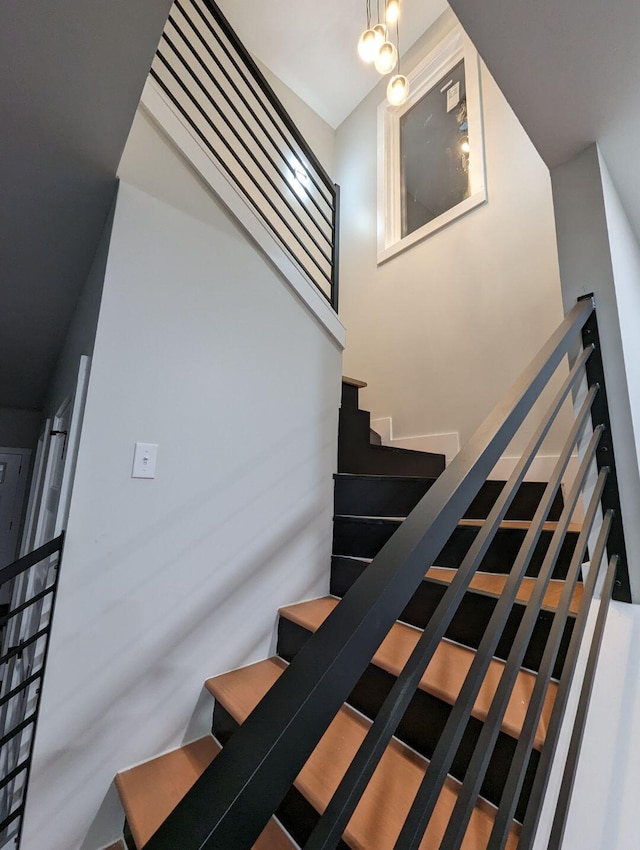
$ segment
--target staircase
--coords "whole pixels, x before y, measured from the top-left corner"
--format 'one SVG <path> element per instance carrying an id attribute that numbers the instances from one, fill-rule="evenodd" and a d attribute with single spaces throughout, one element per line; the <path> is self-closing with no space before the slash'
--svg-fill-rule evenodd
<path id="1" fill-rule="evenodd" d="M 141 850 L 171 812 L 332 611 L 444 470 L 444 457 L 371 444 L 368 413 L 359 409 L 358 392 L 365 384 L 345 378 L 340 416 L 339 471 L 335 478 L 335 511 L 330 596 L 285 607 L 279 611 L 277 656 L 207 680 L 206 686 L 214 700 L 212 735 L 118 775 L 115 781 L 126 813 L 125 835 L 130 849 Z M 441 736 L 506 583 L 507 577 L 545 490 L 546 483 L 523 482 L 471 582 L 337 846 L 357 850 L 390 850 L 394 847 L 430 759 Z M 392 688 L 506 483 L 486 480 L 398 620 L 380 646 L 345 704 L 339 711 L 254 847 L 263 850 L 304 846 Z M 489 765 L 460 847 L 470 850 L 485 850 L 523 726 L 580 528 L 569 526 L 503 718 Z M 563 509 L 562 494 L 557 493 L 483 682 L 420 847 L 439 848 L 521 621 Z M 528 766 L 505 846 L 515 849 L 546 735 L 583 590 L 580 581 L 573 592 L 566 623 L 528 758 Z"/>

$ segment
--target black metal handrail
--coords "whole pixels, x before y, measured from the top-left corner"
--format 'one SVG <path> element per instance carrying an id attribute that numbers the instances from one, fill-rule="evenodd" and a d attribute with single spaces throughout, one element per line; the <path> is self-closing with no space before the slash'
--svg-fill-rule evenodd
<path id="1" fill-rule="evenodd" d="M 227 20 L 213 0 L 175 0 L 151 70 L 151 77 L 179 115 L 254 212 L 295 262 L 297 266 L 337 311 L 338 300 L 339 220 L 339 191 Z"/>
<path id="2" fill-rule="evenodd" d="M 499 805 L 490 842 L 491 850 L 502 850 L 508 838 L 540 716 L 590 537 L 598 533 L 589 571 L 529 801 L 520 846 L 529 846 L 557 741 L 588 611 L 606 548 L 613 559 L 617 597 L 629 599 L 624 547 L 612 533 L 616 520 L 615 464 L 603 383 L 592 383 L 581 398 L 585 374 L 603 374 L 592 298 L 579 302 L 505 397 L 386 544 L 319 629 L 311 636 L 258 706 L 147 845 L 148 850 L 251 847 L 398 618 L 497 462 L 558 369 L 574 351 L 582 332 L 585 343 L 528 443 L 527 447 L 373 723 L 360 748 L 306 846 L 307 850 L 328 850 L 336 846 L 410 700 L 545 437 L 571 392 L 579 409 L 463 684 L 434 752 L 395 847 L 406 850 L 420 844 L 472 712 L 478 694 L 568 465 L 591 416 L 593 429 L 587 446 L 580 446 L 580 464 L 553 533 L 464 778 L 453 813 L 440 846 L 449 850 L 460 847 L 486 772 L 511 694 L 579 498 L 584 495 L 588 502 L 538 676 Z M 587 480 L 596 457 L 599 473 L 593 489 Z"/>
<path id="3" fill-rule="evenodd" d="M 32 762 L 34 739 L 40 708 L 41 687 L 46 667 L 51 626 L 58 586 L 59 571 L 64 542 L 64 533 L 0 570 L 0 588 L 9 584 L 11 600 L 9 609 L 0 622 L 3 631 L 0 664 L 2 687 L 0 694 L 0 840 L 3 844 L 12 838 L 20 845 L 28 785 Z"/>

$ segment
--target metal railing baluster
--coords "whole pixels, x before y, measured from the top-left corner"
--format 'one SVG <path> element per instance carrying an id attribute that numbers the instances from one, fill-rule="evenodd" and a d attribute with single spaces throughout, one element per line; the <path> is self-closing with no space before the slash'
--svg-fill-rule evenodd
<path id="1" fill-rule="evenodd" d="M 15 839 L 19 847 L 22 828 L 22 821 L 33 753 L 34 736 L 40 709 L 40 692 L 45 669 L 64 538 L 61 535 L 0 571 L 0 586 L 19 577 L 37 575 L 42 564 L 49 564 L 48 570 L 42 572 L 45 587 L 39 590 L 37 582 L 26 582 L 26 586 L 37 591 L 10 610 L 2 619 L 2 625 L 11 625 L 4 632 L 1 665 L 5 667 L 0 698 L 0 804 L 1 808 L 0 841 Z M 36 649 L 43 654 L 38 670 L 32 669 Z M 43 611 L 43 604 L 51 599 L 51 604 L 47 611 Z M 53 556 L 58 560 L 54 569 L 49 565 Z M 13 824 L 16 830 L 8 836 L 7 831 Z M 6 645 L 13 640 L 19 641 L 14 647 Z M 55 571 L 50 585 L 51 569 Z"/>
<path id="2" fill-rule="evenodd" d="M 609 509 L 605 515 L 594 550 L 579 612 L 574 627 L 564 666 L 563 674 L 554 703 L 545 741 L 529 800 L 527 811 L 519 838 L 519 850 L 528 850 L 532 847 L 542 807 L 542 803 L 547 787 L 571 688 L 592 599 L 601 567 L 613 520 L 613 511 Z M 613 569 L 618 565 L 613 557 L 612 561 Z"/>
<path id="3" fill-rule="evenodd" d="M 563 840 L 575 778 L 577 765 L 585 729 L 588 709 L 594 682 L 598 659 L 606 625 L 606 621 L 617 573 L 617 556 L 613 556 L 608 567 L 586 668 L 564 772 L 547 850 L 559 850 Z"/>
<path id="4" fill-rule="evenodd" d="M 592 387 L 586 397 L 557 462 L 541 500 L 475 656 L 462 688 L 445 726 L 444 730 L 410 810 L 396 845 L 397 850 L 412 850 L 419 846 L 427 824 L 433 812 L 459 746 L 478 694 L 516 597 L 517 591 L 525 574 L 542 531 L 543 526 L 571 456 L 572 450 L 584 428 L 598 387 Z"/>
<path id="5" fill-rule="evenodd" d="M 169 34 L 165 31 L 163 39 L 173 52 L 198 87 L 240 144 L 245 152 L 279 198 L 283 202 L 326 261 L 331 264 L 331 259 L 296 213 L 291 204 L 283 194 L 246 142 L 232 124 L 220 105 L 218 105 L 210 92 L 201 81 L 199 72 L 203 72 L 214 83 L 219 93 L 244 126 L 251 138 L 264 154 L 280 178 L 286 183 L 286 177 L 281 173 L 252 130 L 229 99 L 222 86 L 217 83 L 213 74 L 201 63 L 197 70 L 191 67 Z M 331 241 L 323 232 L 311 213 L 304 205 L 299 203 L 321 235 L 331 246 Z M 172 26 L 193 53 L 193 48 L 185 37 L 178 25 L 170 18 Z M 199 58 L 194 54 L 196 61 L 200 62 Z M 167 60 L 163 57 L 165 64 Z"/>
<path id="6" fill-rule="evenodd" d="M 339 188 L 333 183 L 250 55 L 244 47 L 220 10 L 212 0 L 175 0 L 149 75 L 159 90 L 201 142 L 226 177 L 304 275 L 336 311 L 338 303 L 339 257 Z"/>
<path id="7" fill-rule="evenodd" d="M 305 850 L 329 850 L 335 846 L 346 826 L 380 758 L 406 710 L 425 670 L 446 632 L 468 588 L 536 455 L 565 400 L 583 373 L 584 366 L 592 352 L 590 347 L 582 351 L 524 451 L 513 472 L 499 496 L 426 627 L 402 672 L 397 678 L 377 714 L 373 724 L 327 808 L 320 818 L 310 838 L 305 845 Z"/>
<path id="8" fill-rule="evenodd" d="M 257 115 L 242 92 L 235 86 L 232 78 L 194 23 L 178 1 L 175 5 L 188 23 L 193 33 L 226 81 L 234 90 L 234 94 L 238 97 L 248 114 L 264 132 L 265 138 L 269 141 L 275 152 L 281 159 L 284 166 L 288 169 L 290 177 L 295 177 L 295 170 L 282 150 L 268 133 L 260 121 Z M 249 123 L 233 103 L 222 85 L 206 66 L 202 65 L 203 69 L 214 84 L 236 116 L 259 146 L 261 151 L 278 173 L 286 179 L 269 153 L 250 128 Z M 308 188 L 303 184 L 302 188 L 322 218 L 331 229 L 335 231 L 334 225 Z M 172 24 L 182 36 L 184 41 L 189 44 L 189 41 L 173 17 L 169 16 Z M 325 199 L 325 203 L 334 208 L 338 205 L 333 204 Z M 197 56 L 195 49 L 190 45 L 192 52 Z M 332 241 L 325 235 L 326 241 Z"/>
<path id="9" fill-rule="evenodd" d="M 318 177 L 331 198 L 334 192 L 334 187 L 330 178 L 279 99 L 217 5 L 210 0 L 202 0 L 203 4 L 214 19 L 240 60 L 236 68 L 251 88 L 255 82 L 263 96 L 256 94 L 256 99 L 284 140 L 291 146 L 266 107 L 267 102 L 309 163 L 313 166 L 309 175 L 322 195 L 324 190 L 315 182 Z M 242 71 L 242 66 L 248 70 L 248 76 Z M 198 3 L 194 3 L 194 8 L 199 8 Z"/>
<path id="10" fill-rule="evenodd" d="M 500 729 L 510 699 L 550 581 L 571 519 L 592 463 L 603 429 L 599 425 L 594 431 L 577 473 L 538 575 L 533 592 L 528 601 L 511 650 L 477 742 L 459 795 L 441 846 L 442 850 L 454 850 L 462 841 L 479 794 Z"/>
<path id="11" fill-rule="evenodd" d="M 592 493 L 554 618 L 527 711 L 512 760 L 487 850 L 502 850 L 506 844 L 508 833 L 515 811 L 524 780 L 527 764 L 563 635 L 574 591 L 587 550 L 588 541 L 596 518 L 608 473 L 607 469 L 602 469 Z"/>
<path id="12" fill-rule="evenodd" d="M 250 848 L 290 788 L 296 776 L 370 662 L 372 656 L 421 583 L 427 565 L 432 564 L 545 387 L 572 348 L 594 306 L 586 302 L 575 307 L 513 387 L 450 464 L 325 621 L 308 640 L 263 699 L 179 805 L 149 841 L 147 850 L 168 850 L 178 845 L 187 848 Z M 536 542 L 569 458 L 566 451 L 536 514 L 533 531 L 526 538 L 528 545 Z M 576 434 L 586 421 L 595 391 L 593 387 L 582 410 Z M 507 617 L 511 605 L 503 607 Z"/>
<path id="13" fill-rule="evenodd" d="M 183 78 L 159 49 L 156 54 L 159 59 L 185 95 L 205 120 L 208 126 L 219 139 L 237 164 L 241 168 L 269 206 L 318 270 L 323 277 L 331 284 L 331 278 L 302 239 L 295 231 L 279 209 L 268 192 L 254 179 L 245 162 L 225 135 L 209 118 L 205 110 L 195 99 L 189 87 Z M 272 183 L 272 188 L 277 192 L 290 211 L 290 206 Z M 255 157 L 244 144 L 248 157 L 255 162 Z M 194 77 L 196 84 L 202 89 L 206 97 L 206 91 L 202 87 L 198 79 Z M 309 236 L 309 232 L 299 219 L 295 213 L 293 213 Z M 223 160 L 219 160 L 228 172 L 229 171 Z M 171 46 L 169 39 L 165 35 L 165 41 Z M 329 263 L 329 257 L 321 251 Z M 224 115 L 220 112 L 221 117 L 226 121 Z M 238 140 L 244 145 L 242 141 L 238 135 Z"/>

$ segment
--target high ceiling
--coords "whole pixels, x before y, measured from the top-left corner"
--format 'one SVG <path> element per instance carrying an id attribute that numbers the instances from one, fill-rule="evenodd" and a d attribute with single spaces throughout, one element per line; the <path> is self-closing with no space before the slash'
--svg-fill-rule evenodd
<path id="1" fill-rule="evenodd" d="M 3 133 L 0 181 L 2 188 L 2 222 L 0 228 L 0 278 L 3 284 L 0 311 L 0 406 L 39 407 L 77 299 L 91 263 L 113 197 L 116 170 L 151 60 L 170 6 L 170 0 L 111 0 L 103 4 L 76 0 L 6 0 L 0 37 L 0 111 Z M 640 136 L 640 3 L 636 0 L 535 0 L 450 0 L 453 7 L 547 164 L 554 167 L 594 140 L 598 141 L 626 208 L 640 236 L 640 163 L 635 143 Z M 365 21 L 365 0 L 326 0 L 321 5 L 309 0 L 220 0 L 223 9 L 251 51 L 333 126 L 337 126 L 378 81 L 376 72 L 359 61 L 354 48 Z M 400 33 L 403 50 L 407 49 L 446 7 L 445 0 L 405 0 Z"/>
<path id="2" fill-rule="evenodd" d="M 451 4 L 544 160 L 551 167 L 566 161 L 593 141 L 598 142 L 626 210 L 640 238 L 640 163 L 636 143 L 640 137 L 640 2 L 636 0 L 544 0 L 491 0 L 451 0 Z"/>
<path id="3" fill-rule="evenodd" d="M 0 312 L 0 407 L 38 408 L 43 404 L 47 386 L 114 196 L 116 170 L 152 58 L 171 4 L 170 0 L 110 0 L 104 4 L 82 0 L 7 0 L 3 7 L 3 24 L 0 34 L 0 114 L 2 118 L 3 146 L 0 167 L 2 221 L 0 227 L 0 278 L 3 282 Z M 335 126 L 344 118 L 374 84 L 377 76 L 371 68 L 363 68 L 355 56 L 355 42 L 364 24 L 365 4 L 361 0 L 345 5 L 342 0 L 313 4 L 308 0 L 245 0 L 241 3 L 224 0 L 222 7 L 256 55 Z M 409 5 L 401 32 L 406 48 L 446 6 L 444 0 L 416 1 Z"/>
<path id="4" fill-rule="evenodd" d="M 640 2 L 633 0 L 520 0 L 451 0 L 451 4 L 546 163 L 551 167 L 567 160 L 593 141 L 598 141 L 627 211 L 640 238 L 640 163 L 635 144 L 640 137 L 640 62 L 637 55 L 640 42 Z M 377 74 L 357 60 L 354 44 L 365 23 L 365 0 L 328 0 L 320 5 L 310 0 L 242 0 L 221 0 L 222 8 L 254 54 L 333 126 L 338 126 L 377 81 Z M 403 48 L 407 49 L 447 6 L 444 0 L 405 0 L 400 34 Z"/>
<path id="5" fill-rule="evenodd" d="M 38 408 L 42 403 L 50 375 L 58 355 L 80 290 L 86 278 L 114 194 L 116 170 L 171 0 L 110 0 L 104 3 L 71 0 L 5 0 L 0 31 L 0 113 L 2 120 L 0 259 L 1 300 L 0 305 L 0 407 Z"/>
<path id="6" fill-rule="evenodd" d="M 366 23 L 366 0 L 325 0 L 321 3 L 310 0 L 243 0 L 219 0 L 218 4 L 250 51 L 332 126 L 337 127 L 377 83 L 379 77 L 373 68 L 362 63 L 356 53 L 357 40 Z M 403 15 L 400 25 L 401 50 L 407 50 L 447 7 L 446 0 L 404 0 Z M 377 3 L 372 0 L 371 6 L 376 16 Z"/>

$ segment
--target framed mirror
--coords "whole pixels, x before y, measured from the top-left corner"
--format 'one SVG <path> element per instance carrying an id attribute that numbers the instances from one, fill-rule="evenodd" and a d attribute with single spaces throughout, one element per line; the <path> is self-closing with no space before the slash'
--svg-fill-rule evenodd
<path id="1" fill-rule="evenodd" d="M 446 40 L 409 74 L 410 96 L 402 106 L 392 106 L 386 101 L 378 108 L 378 263 L 383 262 L 440 229 L 487 200 L 478 55 L 459 26 Z"/>

